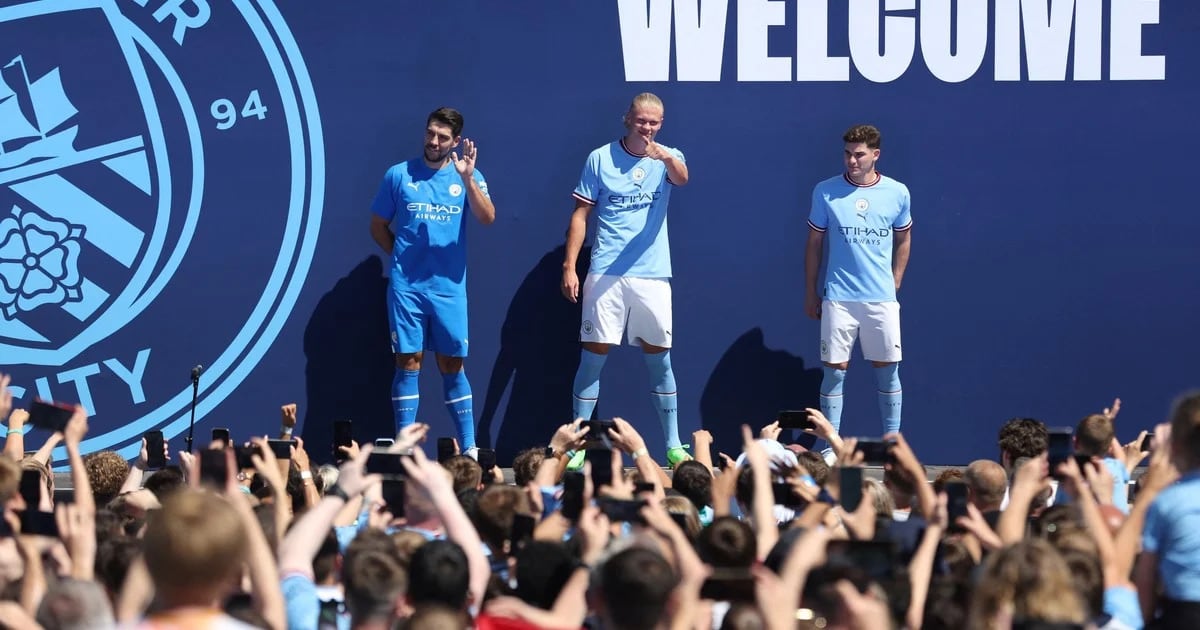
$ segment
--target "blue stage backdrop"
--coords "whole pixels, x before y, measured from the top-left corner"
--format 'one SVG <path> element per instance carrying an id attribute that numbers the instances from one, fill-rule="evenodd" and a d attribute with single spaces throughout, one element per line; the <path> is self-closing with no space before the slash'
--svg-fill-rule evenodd
<path id="1" fill-rule="evenodd" d="M 573 189 L 588 151 L 621 135 L 621 116 L 634 94 L 652 90 L 666 102 L 662 142 L 685 152 L 692 182 L 674 193 L 669 213 L 681 430 L 710 429 L 733 454 L 739 423 L 764 424 L 780 409 L 817 405 L 819 325 L 803 315 L 805 221 L 813 184 L 841 171 L 841 133 L 853 123 L 874 123 L 884 134 L 880 169 L 911 188 L 914 223 L 912 257 L 902 290 L 904 430 L 926 462 L 957 463 L 994 455 L 996 430 L 1005 418 L 1025 414 L 1062 426 L 1121 397 L 1120 437 L 1162 419 L 1173 395 L 1196 383 L 1198 288 L 1200 218 L 1189 185 L 1196 175 L 1200 3 L 1148 0 L 476 0 L 463 2 L 207 0 L 6 0 L 0 4 L 0 369 L 12 375 L 22 404 L 37 396 L 85 404 L 92 414 L 86 450 L 115 449 L 133 458 L 142 432 L 161 427 L 178 451 L 188 430 L 193 366 L 202 365 L 194 427 L 199 444 L 224 425 L 238 438 L 277 432 L 279 404 L 299 402 L 303 434 L 315 459 L 327 459 L 333 419 L 352 418 L 359 441 L 389 434 L 391 361 L 384 307 L 385 269 L 368 229 L 370 203 L 389 165 L 420 154 L 425 115 L 443 104 L 461 109 L 498 211 L 494 226 L 469 225 L 470 356 L 467 362 L 481 432 L 507 465 L 518 448 L 544 441 L 570 414 L 570 385 L 578 360 L 579 308 L 561 298 L 558 286 Z M 663 438 L 650 402 L 647 371 L 637 351 L 624 347 L 605 366 L 598 413 L 633 420 L 661 456 Z M 846 386 L 845 435 L 879 434 L 873 375 L 856 349 Z M 440 435 L 453 434 L 431 360 L 422 379 L 421 417 Z"/>

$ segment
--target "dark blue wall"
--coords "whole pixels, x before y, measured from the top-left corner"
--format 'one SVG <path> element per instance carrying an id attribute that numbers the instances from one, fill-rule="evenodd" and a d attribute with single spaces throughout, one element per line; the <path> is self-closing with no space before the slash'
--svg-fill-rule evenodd
<path id="1" fill-rule="evenodd" d="M 620 116 L 634 93 L 653 90 L 667 103 L 662 142 L 685 151 L 692 182 L 673 196 L 669 225 L 674 263 L 675 365 L 683 431 L 702 426 L 733 440 L 739 423 L 762 424 L 780 408 L 816 404 L 818 324 L 803 316 L 803 246 L 812 184 L 840 171 L 841 132 L 852 123 L 872 122 L 885 132 L 880 169 L 910 186 L 915 221 L 912 256 L 901 295 L 905 344 L 903 429 L 927 462 L 961 462 L 993 454 L 996 429 L 1007 416 L 1030 415 L 1063 425 L 1122 397 L 1121 438 L 1162 417 L 1172 396 L 1195 381 L 1198 232 L 1200 225 L 1189 183 L 1196 169 L 1200 5 L 1166 2 L 1133 44 L 1109 33 L 1127 33 L 1129 0 L 1077 3 L 1102 7 L 1099 38 L 1072 38 L 1084 52 L 1056 71 L 1027 1 L 1020 80 L 1007 80 L 995 50 L 1017 41 L 993 25 L 1006 20 L 1014 1 L 987 2 L 987 44 L 979 71 L 954 84 L 933 76 L 919 49 L 899 78 L 864 77 L 852 62 L 846 81 L 750 81 L 765 65 L 749 56 L 765 32 L 770 55 L 790 58 L 817 33 L 828 33 L 829 55 L 846 56 L 849 49 L 846 3 L 832 2 L 827 24 L 797 20 L 797 1 L 728 3 L 720 81 L 627 81 L 619 7 L 626 11 L 629 48 L 639 0 L 412 3 L 214 2 L 183 31 L 161 2 L 4 2 L 0 12 L 0 67 L 20 56 L 31 83 L 55 69 L 75 110 L 22 88 L 19 65 L 2 72 L 25 119 L 79 127 L 70 152 L 53 151 L 5 171 L 0 155 L 0 259 L 6 235 L 33 229 L 18 219 L 32 209 L 81 247 L 72 265 L 109 297 L 82 309 L 81 278 L 62 277 L 38 299 L 1 284 L 0 366 L 30 398 L 40 377 L 56 399 L 80 400 L 75 381 L 86 377 L 94 413 L 88 449 L 129 449 L 143 430 L 162 425 L 179 448 L 187 431 L 191 366 L 204 364 L 196 435 L 228 425 L 240 436 L 275 432 L 279 403 L 300 402 L 304 435 L 321 458 L 333 418 L 353 417 L 361 440 L 388 433 L 390 368 L 380 254 L 367 232 L 369 203 L 387 166 L 418 153 L 426 113 L 442 104 L 462 109 L 498 212 L 494 226 L 470 225 L 471 377 L 477 418 L 506 463 L 517 448 L 542 440 L 569 415 L 579 312 L 557 292 L 572 187 L 589 150 L 620 135 Z M 658 453 L 661 441 L 640 356 L 627 347 L 605 366 L 599 411 L 638 422 Z M 879 432 L 871 372 L 857 351 L 847 382 L 844 434 Z M 451 435 L 437 376 L 426 366 L 421 416 L 441 435 Z M 1126 59 L 1135 54 L 1165 57 L 1165 75 L 1115 81 L 1111 55 Z M 32 141 L 20 135 L 0 87 L 0 139 L 9 154 Z M 218 129 L 219 98 L 241 112 L 254 90 L 266 113 L 238 115 L 229 129 Z M 140 398 L 116 374 L 147 348 Z M 102 155 L 124 159 L 105 166 L 85 150 L 129 138 L 142 140 Z M 74 190 L 123 218 L 133 232 L 96 219 L 97 211 Z M 889 13 L 925 23 L 941 3 L 922 1 L 916 9 Z M 753 29 L 751 12 L 775 8 L 782 26 Z M 132 260 L 116 260 L 131 234 L 141 234 Z M 633 73 L 653 59 L 644 47 L 628 61 Z M 971 14 L 985 3 L 957 2 L 956 14 Z M 197 4 L 188 0 L 177 11 L 197 16 Z"/>

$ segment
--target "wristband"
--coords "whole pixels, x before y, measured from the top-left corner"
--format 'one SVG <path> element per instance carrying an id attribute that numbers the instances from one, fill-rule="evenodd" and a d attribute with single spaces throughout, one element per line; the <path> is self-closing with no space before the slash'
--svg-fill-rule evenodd
<path id="1" fill-rule="evenodd" d="M 632 460 L 636 460 L 641 457 L 648 454 L 648 448 L 643 447 L 631 453 Z"/>
<path id="2" fill-rule="evenodd" d="M 293 431 L 293 427 L 281 426 L 281 434 L 288 437 L 292 435 Z"/>
<path id="3" fill-rule="evenodd" d="M 311 470 L 305 470 L 300 472 L 300 478 L 303 480 L 309 480 L 313 478 Z"/>
<path id="4" fill-rule="evenodd" d="M 332 496 L 341 498 L 343 501 L 348 503 L 350 501 L 350 497 L 340 485 L 336 484 L 326 491 L 326 496 Z"/>

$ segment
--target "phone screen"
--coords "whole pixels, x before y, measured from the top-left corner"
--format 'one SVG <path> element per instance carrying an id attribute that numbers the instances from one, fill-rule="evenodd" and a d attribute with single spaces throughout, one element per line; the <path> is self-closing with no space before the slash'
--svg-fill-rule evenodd
<path id="1" fill-rule="evenodd" d="M 381 494 L 386 505 L 385 509 L 389 512 L 396 518 L 400 518 L 405 516 L 405 512 L 406 480 L 402 478 L 385 478 L 382 483 Z"/>
<path id="2" fill-rule="evenodd" d="M 781 429 L 797 429 L 801 430 L 810 429 L 815 429 L 815 425 L 812 421 L 807 411 L 801 410 L 786 410 L 778 412 L 777 421 Z"/>
<path id="3" fill-rule="evenodd" d="M 561 505 L 561 514 L 569 520 L 574 521 L 578 519 L 582 511 L 585 480 L 582 473 L 577 471 L 568 471 L 563 474 L 563 489 Z"/>
<path id="4" fill-rule="evenodd" d="M 32 510 L 37 509 L 40 504 L 41 494 L 41 490 L 43 486 L 42 475 L 36 470 L 26 469 L 22 471 L 20 483 L 20 493 L 26 504 L 28 509 Z"/>
<path id="5" fill-rule="evenodd" d="M 1048 430 L 1048 461 L 1051 474 L 1054 475 L 1057 467 L 1071 457 L 1073 452 L 1072 441 L 1073 431 L 1069 428 L 1057 428 Z"/>
<path id="6" fill-rule="evenodd" d="M 964 517 L 968 515 L 968 490 L 966 484 L 961 481 L 948 481 L 945 485 L 945 489 L 947 496 L 947 512 L 950 531 L 961 531 L 962 528 L 956 524 L 959 517 Z"/>
<path id="7" fill-rule="evenodd" d="M 368 457 L 365 470 L 366 474 L 378 474 L 388 477 L 404 477 L 406 472 L 402 464 L 403 453 L 372 452 Z"/>
<path id="8" fill-rule="evenodd" d="M 437 439 L 437 457 L 439 462 L 443 462 L 455 456 L 455 443 L 453 438 L 443 437 Z"/>
<path id="9" fill-rule="evenodd" d="M 163 432 L 159 430 L 153 430 L 145 432 L 147 458 L 146 465 L 147 469 L 154 470 L 163 469 L 166 465 L 165 449 Z"/>
<path id="10" fill-rule="evenodd" d="M 231 435 L 229 428 L 214 428 L 212 431 L 212 441 L 216 442 L 220 441 L 227 447 L 232 444 Z"/>
<path id="11" fill-rule="evenodd" d="M 617 522 L 624 522 L 639 523 L 644 521 L 640 513 L 641 508 L 647 504 L 644 500 L 627 500 L 613 499 L 606 497 L 600 497 L 597 501 L 598 505 L 603 513 L 612 521 Z"/>
<path id="12" fill-rule="evenodd" d="M 612 450 L 603 448 L 589 448 L 586 452 L 586 461 L 591 464 L 591 476 L 594 492 L 598 493 L 599 489 L 603 486 L 609 486 L 613 483 L 612 460 Z"/>
<path id="13" fill-rule="evenodd" d="M 890 451 L 892 444 L 882 439 L 874 438 L 858 438 L 857 441 L 856 451 L 862 452 L 864 456 L 864 464 L 869 465 L 882 465 L 891 462 L 891 455 Z"/>
<path id="14" fill-rule="evenodd" d="M 287 440 L 269 439 L 268 443 L 275 457 L 281 460 L 291 460 L 291 447 L 296 443 L 292 440 Z"/>
<path id="15" fill-rule="evenodd" d="M 839 469 L 839 484 L 840 502 L 844 509 L 851 512 L 855 511 L 858 507 L 863 498 L 862 489 L 863 469 L 860 467 L 844 467 Z"/>
<path id="16" fill-rule="evenodd" d="M 514 514 L 510 538 L 514 550 L 525 542 L 533 538 L 534 531 L 537 523 L 535 517 L 523 514 Z"/>
<path id="17" fill-rule="evenodd" d="M 63 403 L 47 402 L 36 398 L 31 404 L 29 411 L 30 416 L 28 422 L 34 427 L 56 432 L 62 432 L 74 413 L 74 407 Z"/>
<path id="18" fill-rule="evenodd" d="M 205 449 L 199 452 L 200 478 L 202 484 L 208 484 L 219 489 L 224 489 L 228 476 L 228 463 L 225 450 Z"/>

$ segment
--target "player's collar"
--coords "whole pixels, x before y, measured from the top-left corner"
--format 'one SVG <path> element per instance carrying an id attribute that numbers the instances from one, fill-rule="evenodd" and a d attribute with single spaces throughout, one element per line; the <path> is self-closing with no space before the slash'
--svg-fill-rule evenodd
<path id="1" fill-rule="evenodd" d="M 882 180 L 882 173 L 878 171 L 875 171 L 876 177 L 874 181 L 868 184 L 859 184 L 851 179 L 844 171 L 843 176 L 844 180 L 851 185 L 858 188 L 863 188 L 875 186 Z"/>
<path id="2" fill-rule="evenodd" d="M 639 158 L 646 157 L 646 153 L 637 153 L 631 150 L 625 141 L 624 136 L 619 140 L 621 148 L 630 155 Z"/>

